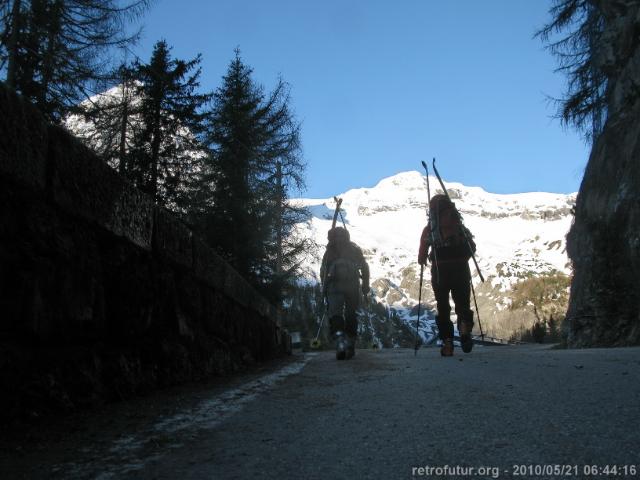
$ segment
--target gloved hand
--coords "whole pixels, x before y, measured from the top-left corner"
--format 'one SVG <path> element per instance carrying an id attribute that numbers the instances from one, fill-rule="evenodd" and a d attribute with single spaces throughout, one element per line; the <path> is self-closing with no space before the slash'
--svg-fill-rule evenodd
<path id="1" fill-rule="evenodd" d="M 362 292 L 365 296 L 366 295 L 369 293 L 370 289 L 369 285 L 367 284 L 363 284 L 362 287 Z"/>
<path id="2" fill-rule="evenodd" d="M 430 259 L 430 257 L 429 253 L 430 247 L 428 245 L 425 250 L 421 250 L 419 253 L 418 258 L 418 263 L 421 265 L 426 266 L 426 265 Z"/>

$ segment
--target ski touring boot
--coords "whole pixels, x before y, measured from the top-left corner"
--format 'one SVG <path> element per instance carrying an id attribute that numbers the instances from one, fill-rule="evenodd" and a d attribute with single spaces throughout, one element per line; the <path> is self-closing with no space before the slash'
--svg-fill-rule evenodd
<path id="1" fill-rule="evenodd" d="M 355 348 L 356 338 L 349 335 L 346 353 L 346 359 L 350 359 L 354 357 L 355 353 Z"/>
<path id="2" fill-rule="evenodd" d="M 463 333 L 464 329 L 464 327 L 463 326 L 463 331 L 460 332 L 460 344 L 463 352 L 465 353 L 469 353 L 472 351 L 473 345 L 473 340 L 471 334 L 472 333 Z"/>
<path id="3" fill-rule="evenodd" d="M 347 354 L 349 343 L 347 336 L 341 331 L 337 331 L 335 335 L 336 341 L 336 360 L 343 360 L 347 358 Z"/>
<path id="4" fill-rule="evenodd" d="M 449 338 L 443 340 L 441 350 L 440 352 L 442 357 L 449 357 L 453 356 L 454 347 L 453 343 L 453 339 Z"/>
<path id="5" fill-rule="evenodd" d="M 460 336 L 460 343 L 463 353 L 471 353 L 473 346 L 472 332 L 473 326 L 473 321 L 463 321 L 458 324 L 458 329 Z"/>

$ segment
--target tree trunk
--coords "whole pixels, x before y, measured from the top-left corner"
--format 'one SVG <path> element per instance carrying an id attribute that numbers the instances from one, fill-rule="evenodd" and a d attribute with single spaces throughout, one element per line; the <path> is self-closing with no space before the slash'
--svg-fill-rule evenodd
<path id="1" fill-rule="evenodd" d="M 283 229 L 284 199 L 282 179 L 282 169 L 281 164 L 279 161 L 277 164 L 276 178 L 277 192 L 277 206 L 276 229 L 276 240 L 277 244 L 276 263 L 276 275 L 278 276 L 282 273 L 283 257 Z"/>
<path id="2" fill-rule="evenodd" d="M 46 54 L 43 60 L 42 67 L 42 78 L 37 103 L 41 111 L 50 116 L 52 112 L 47 107 L 47 96 L 53 76 L 54 64 L 54 59 L 56 54 L 57 44 L 57 37 L 60 32 L 60 26 L 61 18 L 64 7 L 64 3 L 60 0 L 53 3 L 51 9 L 48 13 L 50 17 L 47 20 L 47 39 Z"/>
<path id="3" fill-rule="evenodd" d="M 160 132 L 161 131 L 160 124 L 160 108 L 159 105 L 155 113 L 153 135 L 151 147 L 152 147 L 151 156 L 151 179 L 150 192 L 154 198 L 154 202 L 158 205 L 158 173 L 159 153 L 161 137 Z"/>
<path id="4" fill-rule="evenodd" d="M 10 88 L 15 89 L 16 85 L 16 65 L 18 53 L 18 43 L 20 23 L 21 4 L 21 0 L 15 0 L 12 7 L 11 30 L 11 34 L 9 39 L 9 43 L 7 47 L 8 53 L 8 62 L 6 83 Z"/>
<path id="5" fill-rule="evenodd" d="M 123 101 L 120 131 L 119 154 L 119 173 L 123 175 L 125 174 L 127 169 L 125 161 L 126 159 L 126 140 L 129 110 L 128 105 L 129 107 L 128 89 L 127 80 L 125 79 L 123 83 Z"/>

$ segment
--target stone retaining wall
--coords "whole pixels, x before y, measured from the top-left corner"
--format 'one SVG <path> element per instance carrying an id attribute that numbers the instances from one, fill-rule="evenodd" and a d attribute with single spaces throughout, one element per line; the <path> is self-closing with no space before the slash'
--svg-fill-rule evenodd
<path id="1" fill-rule="evenodd" d="M 276 309 L 258 294 L 234 269 L 227 264 L 200 238 L 168 212 L 154 206 L 152 199 L 130 185 L 65 130 L 47 124 L 34 108 L 0 84 L 0 391 L 0 418 L 35 416 L 130 396 L 177 383 L 233 372 L 252 362 L 265 360 L 284 352 L 289 341 L 276 322 Z"/>

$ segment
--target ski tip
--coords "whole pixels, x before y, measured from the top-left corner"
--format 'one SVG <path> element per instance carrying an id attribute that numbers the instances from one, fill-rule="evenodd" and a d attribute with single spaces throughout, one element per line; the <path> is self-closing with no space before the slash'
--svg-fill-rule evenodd
<path id="1" fill-rule="evenodd" d="M 427 167 L 427 165 L 425 161 L 424 160 L 421 162 L 423 167 L 426 169 Z"/>

